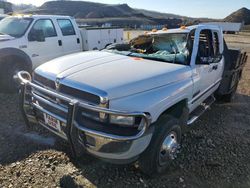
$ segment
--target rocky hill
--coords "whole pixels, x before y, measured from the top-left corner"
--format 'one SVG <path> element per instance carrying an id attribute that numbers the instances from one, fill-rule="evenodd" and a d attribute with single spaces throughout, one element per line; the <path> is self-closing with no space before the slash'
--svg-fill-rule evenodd
<path id="1" fill-rule="evenodd" d="M 8 2 L 2 1 L 0 1 L 0 8 L 3 9 L 4 9 L 4 13 L 8 13 L 12 12 L 12 4 Z"/>
<path id="2" fill-rule="evenodd" d="M 233 13 L 224 19 L 224 21 L 231 22 L 243 22 L 243 20 L 246 25 L 250 25 L 250 10 L 246 8 L 242 8 L 237 11 Z"/>
<path id="3" fill-rule="evenodd" d="M 164 16 L 160 12 L 158 17 L 155 12 L 155 15 L 151 15 L 141 10 L 131 8 L 126 4 L 109 5 L 100 3 L 87 2 L 83 1 L 50 1 L 45 3 L 41 6 L 36 8 L 22 11 L 25 13 L 40 14 L 48 14 L 69 15 L 75 17 L 78 21 L 83 23 L 99 25 L 105 23 L 110 23 L 114 25 L 123 26 L 133 26 L 137 25 L 137 26 L 145 24 L 154 25 L 160 25 L 165 24 L 171 27 L 175 27 L 181 24 L 183 21 L 181 17 L 171 16 Z"/>
<path id="4" fill-rule="evenodd" d="M 100 18 L 119 17 L 130 17 L 134 16 L 139 17 L 145 17 L 143 14 L 130 7 L 126 4 L 110 5 L 98 3 L 89 2 L 81 1 L 50 1 L 45 3 L 41 6 L 35 9 L 27 11 L 26 12 L 34 13 L 51 14 L 68 15 L 73 16 L 76 18 Z"/>
<path id="5" fill-rule="evenodd" d="M 169 28 L 176 27 L 183 24 L 187 25 L 196 24 L 202 22 L 216 21 L 216 20 L 205 18 L 194 18 L 177 15 L 173 14 L 165 13 L 161 13 L 156 11 L 152 11 L 141 9 L 134 9 L 130 7 L 126 4 L 118 4 L 114 5 L 81 1 L 72 1 L 62 0 L 60 1 L 49 1 L 45 3 L 41 6 L 24 10 L 22 12 L 26 13 L 39 14 L 48 14 L 69 15 L 76 18 L 80 23 L 95 25 L 100 25 L 104 23 L 110 23 L 114 25 L 126 27 L 131 27 L 143 25 L 167 25 Z M 250 11 L 246 8 L 242 8 L 224 19 L 218 21 L 242 22 L 243 20 L 246 24 L 250 24 Z"/>

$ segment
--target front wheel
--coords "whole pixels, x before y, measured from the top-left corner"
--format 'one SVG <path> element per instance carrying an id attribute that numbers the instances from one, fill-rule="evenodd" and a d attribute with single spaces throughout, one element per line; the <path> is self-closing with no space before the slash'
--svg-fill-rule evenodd
<path id="1" fill-rule="evenodd" d="M 18 92 L 18 88 L 19 86 L 17 82 L 14 78 L 14 77 L 18 72 L 22 70 L 27 71 L 28 71 L 28 66 L 24 65 L 23 63 L 9 62 L 5 62 L 5 64 L 2 69 L 1 74 L 1 84 L 2 92 L 5 93 L 16 93 Z"/>
<path id="2" fill-rule="evenodd" d="M 141 155 L 139 159 L 139 166 L 142 171 L 143 172 L 148 175 L 151 176 L 161 173 L 164 173 L 172 162 L 176 157 L 178 149 L 180 144 L 181 138 L 181 125 L 179 120 L 173 117 L 168 115 L 163 115 L 155 124 L 155 131 L 149 146 L 148 147 Z"/>

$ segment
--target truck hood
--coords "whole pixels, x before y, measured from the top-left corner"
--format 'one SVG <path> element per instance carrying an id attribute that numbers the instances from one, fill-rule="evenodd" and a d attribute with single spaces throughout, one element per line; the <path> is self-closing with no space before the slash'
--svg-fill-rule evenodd
<path id="1" fill-rule="evenodd" d="M 0 35 L 0 43 L 2 41 L 6 41 L 15 39 L 16 38 L 9 35 L 3 34 L 5 35 Z"/>
<path id="2" fill-rule="evenodd" d="M 109 99 L 114 99 L 123 97 L 149 90 L 186 79 L 191 77 L 191 70 L 189 66 L 168 63 L 131 57 L 105 52 L 99 52 L 94 51 L 90 52 L 83 52 L 69 55 L 52 60 L 42 65 L 35 70 L 35 73 L 53 80 L 60 79 L 60 82 L 75 88 L 84 90 L 84 87 L 93 88 L 93 91 L 99 90 L 107 93 Z"/>

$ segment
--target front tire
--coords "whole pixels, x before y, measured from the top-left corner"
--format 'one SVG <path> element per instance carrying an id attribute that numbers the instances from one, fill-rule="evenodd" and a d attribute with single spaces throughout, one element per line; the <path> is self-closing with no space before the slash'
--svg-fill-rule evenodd
<path id="1" fill-rule="evenodd" d="M 167 115 L 163 115 L 155 124 L 155 131 L 149 146 L 148 147 L 141 155 L 139 159 L 139 166 L 143 173 L 144 173 L 150 176 L 154 176 L 154 175 L 163 173 L 167 170 L 169 166 L 176 157 L 177 151 L 178 150 L 181 139 L 181 124 L 179 120 L 171 116 Z"/>
<path id="2" fill-rule="evenodd" d="M 2 70 L 1 71 L 1 85 L 2 91 L 0 92 L 7 93 L 17 93 L 18 91 L 19 85 L 15 79 L 14 78 L 14 77 L 18 72 L 22 70 L 27 71 L 29 71 L 28 66 L 22 63 L 14 62 L 7 61 L 3 66 Z"/>

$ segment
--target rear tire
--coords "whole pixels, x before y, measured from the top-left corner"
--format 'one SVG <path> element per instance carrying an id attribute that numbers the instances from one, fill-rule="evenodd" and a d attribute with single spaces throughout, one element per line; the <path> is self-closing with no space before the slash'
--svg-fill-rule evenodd
<path id="1" fill-rule="evenodd" d="M 177 153 L 178 148 L 181 140 L 181 124 L 179 120 L 171 116 L 167 115 L 163 115 L 155 124 L 155 131 L 149 146 L 148 147 L 141 155 L 138 162 L 139 162 L 139 167 L 142 171 L 144 173 L 150 176 L 152 176 L 163 173 L 167 170 L 169 166 L 175 158 Z"/>
<path id="2" fill-rule="evenodd" d="M 14 79 L 14 77 L 18 72 L 22 70 L 30 72 L 30 71 L 27 64 L 26 66 L 24 63 L 12 62 L 9 60 L 10 61 L 5 61 L 2 68 L 1 73 L 1 92 L 6 93 L 17 93 L 18 91 L 19 86 L 18 82 Z"/>

